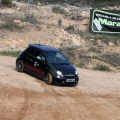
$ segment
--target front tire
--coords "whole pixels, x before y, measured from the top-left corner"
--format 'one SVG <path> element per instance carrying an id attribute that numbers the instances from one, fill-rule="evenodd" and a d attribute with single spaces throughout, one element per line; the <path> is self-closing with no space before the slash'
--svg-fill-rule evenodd
<path id="1" fill-rule="evenodd" d="M 22 61 L 20 60 L 19 59 L 16 63 L 16 70 L 19 72 L 23 72 L 24 70 L 24 65 Z"/>
<path id="2" fill-rule="evenodd" d="M 46 74 L 44 79 L 46 84 L 51 85 L 53 82 L 53 78 L 51 74 L 49 73 Z"/>

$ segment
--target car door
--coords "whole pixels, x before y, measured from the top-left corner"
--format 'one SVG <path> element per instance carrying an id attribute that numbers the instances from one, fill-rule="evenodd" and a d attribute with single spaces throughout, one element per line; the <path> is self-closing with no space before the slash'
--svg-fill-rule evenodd
<path id="1" fill-rule="evenodd" d="M 36 49 L 32 47 L 30 47 L 25 51 L 24 58 L 24 64 L 28 71 L 33 73 L 34 71 L 34 63 L 35 59 L 34 58 L 34 54 Z"/>
<path id="2" fill-rule="evenodd" d="M 47 69 L 46 57 L 45 57 L 44 53 L 40 50 L 36 50 L 34 55 L 35 59 L 34 64 L 34 68 L 38 76 L 43 77 Z"/>

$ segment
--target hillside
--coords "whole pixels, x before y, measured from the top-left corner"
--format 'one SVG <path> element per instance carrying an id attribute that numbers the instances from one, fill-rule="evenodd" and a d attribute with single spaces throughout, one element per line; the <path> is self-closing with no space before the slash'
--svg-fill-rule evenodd
<path id="1" fill-rule="evenodd" d="M 32 3 L 28 7 L 28 3 L 12 1 L 12 6 L 10 7 L 3 6 L 1 3 L 0 7 L 0 49 L 1 51 L 6 50 L 4 51 L 13 50 L 11 51 L 23 50 L 28 44 L 33 43 L 38 43 L 52 46 L 57 48 L 63 51 L 69 58 L 72 63 L 77 66 L 80 67 L 91 69 L 110 70 L 119 70 L 120 66 L 120 41 L 119 36 L 110 35 L 106 37 L 106 35 L 97 35 L 89 33 L 89 19 L 91 6 L 72 6 L 68 4 L 62 4 L 64 5 L 58 4 L 44 4 L 38 3 L 37 5 Z M 119 6 L 107 6 L 106 10 L 107 9 L 114 9 L 119 10 Z M 75 59 L 71 56 L 75 56 L 76 61 Z M 75 16 L 76 13 L 76 18 Z"/>

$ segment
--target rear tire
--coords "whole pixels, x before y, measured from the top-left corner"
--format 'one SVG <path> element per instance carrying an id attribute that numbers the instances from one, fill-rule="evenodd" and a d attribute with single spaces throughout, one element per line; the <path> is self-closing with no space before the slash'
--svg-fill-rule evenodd
<path id="1" fill-rule="evenodd" d="M 46 74 L 44 79 L 46 84 L 51 85 L 53 82 L 53 78 L 51 74 L 49 73 Z"/>
<path id="2" fill-rule="evenodd" d="M 16 70 L 19 72 L 23 72 L 24 70 L 24 65 L 22 61 L 20 60 L 19 59 L 16 63 Z"/>

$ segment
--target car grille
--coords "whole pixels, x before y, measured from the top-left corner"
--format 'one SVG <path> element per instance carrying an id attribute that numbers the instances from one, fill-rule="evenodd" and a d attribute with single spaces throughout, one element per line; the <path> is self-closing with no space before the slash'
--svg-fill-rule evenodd
<path id="1" fill-rule="evenodd" d="M 77 75 L 73 75 L 69 74 L 71 75 L 65 75 L 66 78 L 75 78 L 76 76 Z"/>

